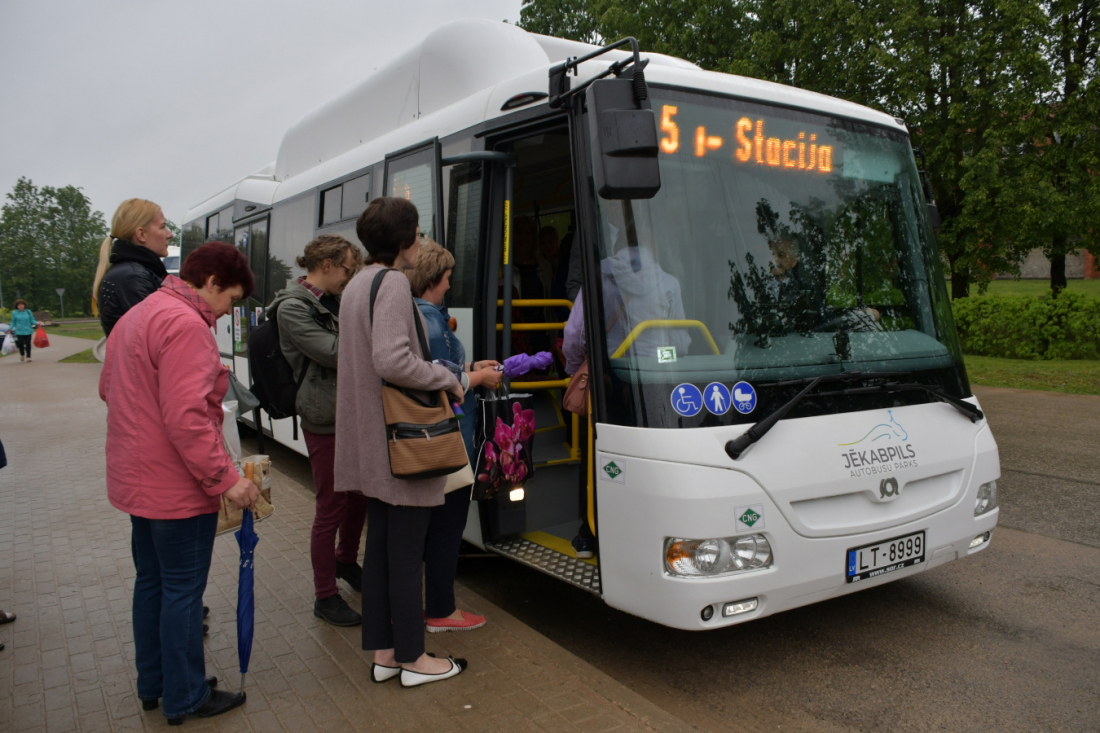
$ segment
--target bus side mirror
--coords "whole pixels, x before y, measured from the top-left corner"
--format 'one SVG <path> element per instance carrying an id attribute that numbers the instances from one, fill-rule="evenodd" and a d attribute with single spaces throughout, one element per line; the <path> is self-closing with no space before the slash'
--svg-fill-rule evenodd
<path id="1" fill-rule="evenodd" d="M 632 79 L 603 79 L 593 82 L 586 91 L 595 184 L 599 196 L 606 199 L 649 199 L 656 195 L 661 186 L 658 158 L 658 141 L 656 121 L 648 100 L 635 103 Z"/>

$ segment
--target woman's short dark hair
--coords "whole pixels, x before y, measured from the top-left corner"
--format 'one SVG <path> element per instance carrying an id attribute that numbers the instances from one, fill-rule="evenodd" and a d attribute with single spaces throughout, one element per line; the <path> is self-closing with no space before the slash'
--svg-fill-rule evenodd
<path id="1" fill-rule="evenodd" d="M 179 277 L 189 284 L 200 289 L 212 275 L 218 287 L 225 289 L 240 285 L 243 290 L 242 299 L 250 298 L 255 286 L 254 278 L 247 260 L 243 253 L 231 245 L 223 242 L 215 241 L 204 244 L 189 254 L 181 266 Z"/>
<path id="2" fill-rule="evenodd" d="M 419 216 L 416 206 L 408 199 L 392 197 L 381 197 L 373 200 L 360 215 L 357 221 L 356 230 L 359 239 L 368 253 L 367 264 L 382 263 L 390 266 L 401 251 L 412 246 L 416 237 L 416 231 L 419 221 Z"/>
<path id="3" fill-rule="evenodd" d="M 25 309 L 27 306 L 26 302 L 24 299 L 20 298 L 14 302 L 13 307 L 17 308 L 20 304 L 24 305 Z"/>

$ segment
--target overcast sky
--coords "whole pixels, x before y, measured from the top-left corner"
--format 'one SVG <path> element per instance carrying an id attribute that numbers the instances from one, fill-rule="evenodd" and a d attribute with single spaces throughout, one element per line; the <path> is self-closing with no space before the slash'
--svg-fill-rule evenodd
<path id="1" fill-rule="evenodd" d="M 108 222 L 120 201 L 134 196 L 159 202 L 168 218 L 180 225 L 187 209 L 275 159 L 283 133 L 308 112 L 363 79 L 438 26 L 455 19 L 476 17 L 516 22 L 521 0 L 296 0 L 100 0 L 94 1 L 0 0 L 0 195 L 9 193 L 20 176 L 30 177 L 37 186 L 80 186 Z"/>

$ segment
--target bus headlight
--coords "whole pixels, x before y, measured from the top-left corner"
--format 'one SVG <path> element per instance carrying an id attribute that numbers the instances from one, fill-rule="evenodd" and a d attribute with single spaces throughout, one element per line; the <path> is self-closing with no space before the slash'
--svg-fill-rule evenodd
<path id="1" fill-rule="evenodd" d="M 736 537 L 697 540 L 674 538 L 665 538 L 665 567 L 669 574 L 684 577 L 712 577 L 758 569 L 770 566 L 772 561 L 772 552 L 769 541 L 761 533 Z"/>
<path id="2" fill-rule="evenodd" d="M 998 506 L 996 480 L 980 485 L 977 495 L 974 516 L 978 517 L 990 511 Z"/>

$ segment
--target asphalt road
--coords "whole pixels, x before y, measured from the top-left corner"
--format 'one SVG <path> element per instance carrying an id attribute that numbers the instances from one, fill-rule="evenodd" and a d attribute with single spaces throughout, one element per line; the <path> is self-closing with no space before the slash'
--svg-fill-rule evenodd
<path id="1" fill-rule="evenodd" d="M 606 607 L 598 598 L 506 560 L 473 558 L 460 561 L 459 581 L 671 713 L 702 731 L 761 730 L 820 731 L 909 730 L 1100 731 L 1100 434 L 1100 398 L 1000 389 L 976 388 L 1001 450 L 1000 525 L 988 550 L 898 582 L 735 627 L 703 633 L 672 630 Z"/>

